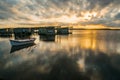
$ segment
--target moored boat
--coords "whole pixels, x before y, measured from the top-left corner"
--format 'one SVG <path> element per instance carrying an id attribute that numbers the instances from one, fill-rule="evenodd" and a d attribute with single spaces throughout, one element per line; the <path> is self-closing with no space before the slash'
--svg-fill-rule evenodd
<path id="1" fill-rule="evenodd" d="M 36 38 L 30 38 L 32 39 L 28 39 L 18 40 L 10 40 L 10 44 L 13 46 L 19 46 L 29 44 L 34 43 L 35 39 Z"/>

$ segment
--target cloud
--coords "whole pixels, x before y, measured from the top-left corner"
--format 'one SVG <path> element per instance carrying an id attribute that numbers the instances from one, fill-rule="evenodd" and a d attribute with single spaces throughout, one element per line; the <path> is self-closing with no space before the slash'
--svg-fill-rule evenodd
<path id="1" fill-rule="evenodd" d="M 0 2 L 0 21 L 3 22 L 5 21 L 7 24 L 7 22 L 20 23 L 24 23 L 33 22 L 37 23 L 44 22 L 55 22 L 70 23 L 83 24 L 81 23 L 92 24 L 102 24 L 108 26 L 106 23 L 112 24 L 114 24 L 114 26 L 120 26 L 120 18 L 119 20 L 120 7 L 119 2 L 120 4 L 120 0 L 104 0 L 106 1 L 100 0 L 3 0 L 1 1 Z M 117 24 L 114 23 L 118 22 L 117 23 Z M 105 23 L 103 22 L 107 22 Z"/>
<path id="2" fill-rule="evenodd" d="M 116 19 L 120 20 L 120 14 L 119 12 L 116 16 L 115 14 L 115 19 Z"/>

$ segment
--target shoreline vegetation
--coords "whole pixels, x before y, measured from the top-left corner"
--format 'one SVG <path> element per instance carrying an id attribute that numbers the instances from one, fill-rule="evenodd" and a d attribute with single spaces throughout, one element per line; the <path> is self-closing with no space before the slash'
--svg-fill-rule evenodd
<path id="1" fill-rule="evenodd" d="M 120 30 L 120 28 L 69 28 L 69 30 Z M 32 28 L 42 28 L 40 27 L 15 27 L 18 28 L 29 28 L 27 29 Z M 13 29 L 15 28 L 8 28 L 4 27 L 6 28 L 2 27 L 2 28 L 0 26 L 0 29 Z M 57 29 L 57 27 L 54 28 Z"/>
<path id="2" fill-rule="evenodd" d="M 120 27 L 96 27 L 98 26 L 94 27 L 80 27 L 76 28 L 78 27 L 67 25 L 69 26 L 61 26 L 60 24 L 60 26 L 46 25 L 41 25 L 43 26 L 39 25 L 33 25 L 29 26 L 31 25 L 26 26 L 26 25 L 21 26 L 17 25 L 1 25 L 0 23 L 0 29 L 7 29 L 20 28 L 36 28 L 47 27 L 51 26 L 55 28 L 55 29 L 58 28 L 62 28 L 67 27 L 71 30 L 120 30 Z"/>
<path id="3" fill-rule="evenodd" d="M 8 29 L 21 28 L 36 28 L 47 27 L 51 26 L 49 27 L 54 27 L 55 29 L 60 28 L 68 27 L 70 31 L 71 30 L 120 30 L 120 26 L 113 27 L 111 26 L 97 25 L 78 25 L 74 24 L 76 25 L 72 24 L 67 24 L 69 25 L 65 24 L 52 24 L 52 23 L 47 25 L 45 24 L 29 24 L 25 23 L 27 24 L 0 24 L 0 29 Z"/>

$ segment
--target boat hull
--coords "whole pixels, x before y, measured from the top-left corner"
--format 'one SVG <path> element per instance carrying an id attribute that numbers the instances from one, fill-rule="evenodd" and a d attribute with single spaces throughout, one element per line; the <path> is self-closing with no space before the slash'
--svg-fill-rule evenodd
<path id="1" fill-rule="evenodd" d="M 18 46 L 25 45 L 29 44 L 34 43 L 35 39 L 33 38 L 34 39 L 29 39 L 25 40 L 21 41 L 23 40 L 19 41 L 21 40 L 10 40 L 10 44 L 13 46 Z"/>

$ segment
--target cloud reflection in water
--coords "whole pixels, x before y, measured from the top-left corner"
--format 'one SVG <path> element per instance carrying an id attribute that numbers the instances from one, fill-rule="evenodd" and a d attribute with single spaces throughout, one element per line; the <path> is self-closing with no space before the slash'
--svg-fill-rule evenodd
<path id="1" fill-rule="evenodd" d="M 0 54 L 1 59 L 0 64 L 0 77 L 5 79 L 6 80 L 55 80 L 120 80 L 119 73 L 120 75 L 120 69 L 119 58 L 120 56 L 118 51 L 119 49 L 119 42 L 120 44 L 119 37 L 119 30 L 118 32 L 110 31 L 81 31 L 75 34 L 74 34 L 67 36 L 57 36 L 55 42 L 51 42 L 37 41 L 35 42 L 38 42 L 36 46 L 32 48 L 32 51 L 29 51 L 26 49 L 21 50 L 17 52 L 17 51 L 13 54 L 6 53 L 4 54 Z M 8 49 L 4 49 L 5 51 L 9 49 L 8 47 Z M 7 45 L 5 42 L 5 46 Z M 39 39 L 40 38 L 36 39 L 39 40 Z"/>

